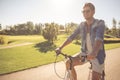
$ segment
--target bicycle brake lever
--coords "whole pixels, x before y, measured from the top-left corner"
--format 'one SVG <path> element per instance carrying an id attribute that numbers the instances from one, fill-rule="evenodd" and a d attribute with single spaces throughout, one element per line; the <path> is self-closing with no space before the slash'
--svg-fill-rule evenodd
<path id="1" fill-rule="evenodd" d="M 82 59 L 81 62 L 85 62 L 85 61 L 87 57 L 88 56 L 81 56 Z"/>

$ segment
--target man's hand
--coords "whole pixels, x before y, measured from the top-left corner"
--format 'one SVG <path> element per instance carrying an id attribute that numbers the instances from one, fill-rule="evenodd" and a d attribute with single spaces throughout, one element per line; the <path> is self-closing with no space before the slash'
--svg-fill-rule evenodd
<path id="1" fill-rule="evenodd" d="M 60 47 L 56 49 L 55 48 L 56 56 L 58 56 L 61 52 L 61 51 Z"/>
<path id="2" fill-rule="evenodd" d="M 91 53 L 87 55 L 87 60 L 91 60 L 97 57 L 96 56 L 96 55 Z"/>

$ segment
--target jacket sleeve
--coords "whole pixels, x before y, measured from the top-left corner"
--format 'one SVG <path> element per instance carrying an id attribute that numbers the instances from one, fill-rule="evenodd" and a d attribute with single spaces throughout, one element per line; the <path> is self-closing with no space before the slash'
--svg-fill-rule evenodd
<path id="1" fill-rule="evenodd" d="M 68 40 L 72 41 L 72 39 L 73 41 L 75 37 L 79 34 L 80 34 L 80 31 L 81 23 L 76 29 L 68 38 Z"/>
<path id="2" fill-rule="evenodd" d="M 98 26 L 96 32 L 96 36 L 95 40 L 99 40 L 103 41 L 104 40 L 104 36 L 105 24 L 103 20 L 100 20 L 98 24 Z"/>

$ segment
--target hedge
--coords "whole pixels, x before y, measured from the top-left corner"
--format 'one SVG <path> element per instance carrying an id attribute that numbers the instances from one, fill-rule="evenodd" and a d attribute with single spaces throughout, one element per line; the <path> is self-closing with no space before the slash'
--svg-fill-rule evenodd
<path id="1" fill-rule="evenodd" d="M 104 38 L 104 43 L 120 43 L 120 38 Z"/>

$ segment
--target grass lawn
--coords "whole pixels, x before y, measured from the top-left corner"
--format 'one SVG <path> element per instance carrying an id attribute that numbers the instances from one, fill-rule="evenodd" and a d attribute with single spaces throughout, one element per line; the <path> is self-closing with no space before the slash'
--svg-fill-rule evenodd
<path id="1" fill-rule="evenodd" d="M 0 47 L 12 45 L 15 45 L 16 44 L 28 42 L 35 43 L 44 41 L 43 37 L 38 35 L 31 35 L 33 36 L 29 35 L 27 36 L 7 36 L 8 40 L 8 44 L 2 45 L 0 45 Z"/>
<path id="2" fill-rule="evenodd" d="M 9 36 L 9 40 L 12 42 L 8 45 L 12 45 L 19 44 L 25 42 L 31 42 L 34 44 L 29 45 L 16 47 L 12 48 L 4 49 L 0 49 L 0 74 L 10 73 L 13 72 L 26 69 L 34 67 L 36 67 L 47 64 L 52 63 L 54 62 L 55 58 L 55 54 L 54 49 L 58 46 L 63 43 L 63 42 L 66 38 L 68 36 L 64 35 L 60 35 L 54 45 L 51 45 L 44 40 L 42 36 Z M 80 48 L 80 46 L 76 44 L 75 44 L 74 40 L 73 43 L 64 48 L 63 51 L 65 53 L 67 53 L 71 55 L 76 53 L 79 52 Z M 107 50 L 115 48 L 120 47 L 120 43 L 115 43 L 113 44 L 105 44 L 105 49 Z M 58 59 L 60 60 L 63 58 Z M 5 44 L 4 46 L 6 46 Z"/>

